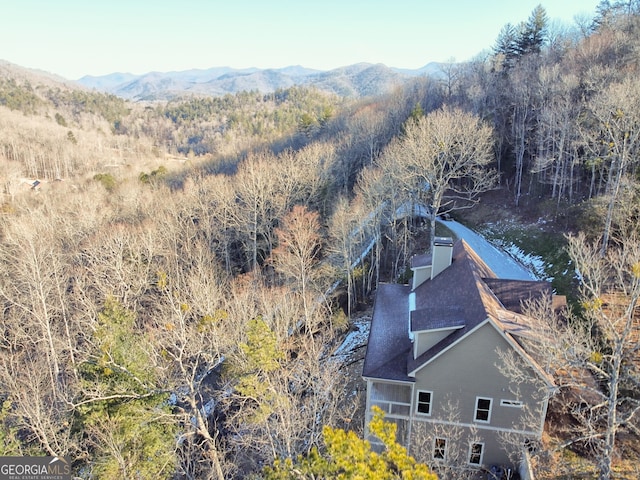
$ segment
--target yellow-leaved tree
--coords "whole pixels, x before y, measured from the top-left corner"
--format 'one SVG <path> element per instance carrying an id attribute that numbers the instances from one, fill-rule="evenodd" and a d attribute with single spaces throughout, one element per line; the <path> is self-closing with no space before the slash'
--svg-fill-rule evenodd
<path id="1" fill-rule="evenodd" d="M 273 465 L 264 469 L 263 476 L 266 480 L 323 479 L 360 479 L 383 480 L 399 479 L 414 480 L 437 480 L 437 476 L 429 471 L 427 466 L 418 462 L 408 454 L 407 450 L 396 441 L 396 424 L 384 421 L 383 411 L 374 406 L 374 416 L 369 426 L 372 433 L 384 443 L 384 450 L 379 453 L 373 451 L 369 442 L 358 437 L 354 432 L 335 429 L 325 426 L 323 433 L 325 450 L 322 454 L 316 447 L 306 456 L 299 456 L 295 459 L 276 460 Z"/>

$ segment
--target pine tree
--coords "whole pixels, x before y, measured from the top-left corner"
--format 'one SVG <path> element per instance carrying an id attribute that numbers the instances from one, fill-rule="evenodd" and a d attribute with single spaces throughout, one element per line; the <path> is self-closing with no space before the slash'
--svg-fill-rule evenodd
<path id="1" fill-rule="evenodd" d="M 547 39 L 548 18 L 546 11 L 542 5 L 538 5 L 532 12 L 526 22 L 522 23 L 520 27 L 519 38 L 517 39 L 516 48 L 519 55 L 522 56 L 529 54 L 539 54 Z"/>
<path id="2" fill-rule="evenodd" d="M 284 357 L 284 353 L 280 350 L 275 334 L 261 317 L 249 321 L 247 336 L 247 342 L 240 344 L 240 348 L 245 358 L 245 363 L 239 368 L 240 378 L 235 390 L 250 403 L 245 404 L 244 410 L 247 420 L 252 423 L 259 423 L 265 421 L 271 414 L 277 401 L 277 393 L 271 388 L 268 378 L 269 374 L 280 368 L 280 362 Z"/>
<path id="3" fill-rule="evenodd" d="M 518 29 L 509 23 L 507 23 L 501 30 L 493 48 L 493 51 L 498 60 L 498 62 L 502 67 L 509 68 L 513 66 L 518 56 Z"/>
<path id="4" fill-rule="evenodd" d="M 266 480 L 335 479 L 348 479 L 357 478 L 377 480 L 398 479 L 427 480 L 437 480 L 437 476 L 429 471 L 426 465 L 418 463 L 413 457 L 409 456 L 405 448 L 396 442 L 396 424 L 384 421 L 384 413 L 378 408 L 374 406 L 374 416 L 370 424 L 370 431 L 384 443 L 384 449 L 380 454 L 373 451 L 369 442 L 358 437 L 354 432 L 335 429 L 325 426 L 323 433 L 326 452 L 322 454 L 315 447 L 308 456 L 300 456 L 296 459 L 277 460 L 273 466 L 265 468 L 263 475 Z"/>
<path id="5" fill-rule="evenodd" d="M 80 366 L 85 397 L 77 406 L 78 418 L 77 428 L 84 430 L 94 447 L 94 460 L 91 466 L 93 477 L 97 479 L 132 478 L 161 480 L 173 476 L 176 462 L 175 441 L 178 431 L 176 423 L 172 421 L 168 395 L 159 388 L 160 380 L 152 364 L 147 348 L 148 342 L 144 334 L 135 327 L 136 319 L 135 314 L 125 308 L 115 299 L 109 297 L 98 317 L 98 325 L 92 337 L 95 349 L 90 358 Z"/>

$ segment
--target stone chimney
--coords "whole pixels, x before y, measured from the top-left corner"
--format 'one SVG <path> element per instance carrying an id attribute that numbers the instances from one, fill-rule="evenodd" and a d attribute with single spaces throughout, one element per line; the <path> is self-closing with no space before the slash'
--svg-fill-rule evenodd
<path id="1" fill-rule="evenodd" d="M 441 272 L 451 265 L 452 260 L 453 240 L 451 237 L 434 237 L 432 249 L 432 258 L 431 279 L 435 278 Z"/>

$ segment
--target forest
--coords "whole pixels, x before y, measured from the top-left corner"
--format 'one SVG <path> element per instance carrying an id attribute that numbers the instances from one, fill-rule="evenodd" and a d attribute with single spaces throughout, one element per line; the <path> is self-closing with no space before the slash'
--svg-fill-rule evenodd
<path id="1" fill-rule="evenodd" d="M 357 99 L 340 98 L 306 86 L 268 93 L 246 92 L 221 97 L 187 96 L 167 102 L 132 102 L 51 79 L 17 67 L 0 70 L 0 328 L 0 447 L 3 455 L 45 455 L 71 458 L 75 477 L 88 479 L 333 478 L 339 471 L 325 459 L 361 454 L 363 393 L 334 354 L 358 316 L 368 315 L 378 282 L 407 282 L 410 256 L 425 249 L 436 230 L 436 216 L 448 214 L 478 230 L 505 218 L 543 231 L 566 256 L 567 282 L 554 282 L 555 290 L 571 299 L 571 320 L 553 335 L 565 342 L 551 371 L 587 371 L 594 382 L 576 407 L 568 406 L 568 382 L 548 417 L 548 436 L 536 451 L 537 478 L 576 478 L 638 478 L 640 293 L 640 1 L 601 2 L 591 18 L 581 18 L 570 28 L 552 27 L 541 5 L 518 25 L 504 25 L 490 51 L 469 62 L 447 64 L 439 77 L 416 78 L 388 94 Z M 429 205 L 424 221 L 396 213 L 407 204 Z M 389 469 L 387 478 L 400 478 L 399 455 L 375 457 Z M 416 478 L 431 478 L 420 465 L 410 464 Z"/>

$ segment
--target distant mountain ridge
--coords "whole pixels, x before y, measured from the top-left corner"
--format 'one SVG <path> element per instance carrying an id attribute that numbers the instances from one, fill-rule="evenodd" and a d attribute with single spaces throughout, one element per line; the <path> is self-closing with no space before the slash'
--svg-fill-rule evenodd
<path id="1" fill-rule="evenodd" d="M 69 88 L 78 88 L 78 82 L 67 79 L 55 74 L 41 70 L 24 67 L 4 60 L 0 59 L 0 80 L 7 79 L 11 79 L 20 81 L 20 83 L 25 82 L 36 84 L 52 86 L 63 86 Z"/>
<path id="2" fill-rule="evenodd" d="M 382 64 L 359 63 L 326 71 L 310 69 L 298 65 L 275 69 L 260 69 L 256 68 L 236 69 L 229 67 L 218 67 L 168 72 L 151 72 L 140 75 L 125 73 L 116 73 L 100 76 L 84 76 L 76 82 L 87 88 L 109 93 L 131 100 L 140 101 L 166 100 L 187 95 L 205 95 L 220 96 L 245 91 L 258 91 L 262 93 L 269 93 L 279 89 L 285 89 L 295 85 L 310 86 L 345 97 L 362 97 L 383 94 L 411 79 L 420 76 L 442 76 L 442 63 L 432 62 L 416 70 L 392 68 Z"/>

